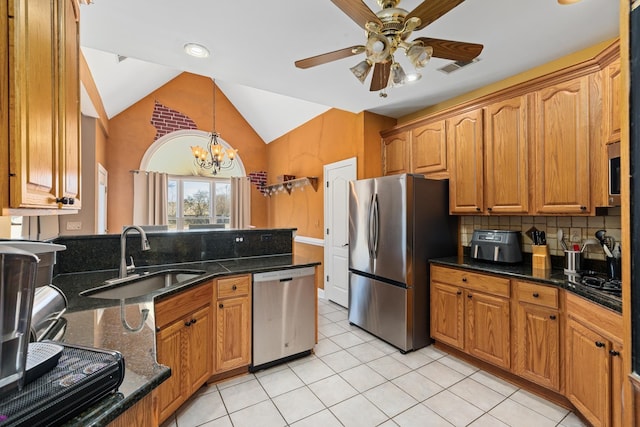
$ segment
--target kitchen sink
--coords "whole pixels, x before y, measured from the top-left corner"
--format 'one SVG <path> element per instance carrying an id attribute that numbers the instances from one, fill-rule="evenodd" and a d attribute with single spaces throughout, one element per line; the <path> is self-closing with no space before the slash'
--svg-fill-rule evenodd
<path id="1" fill-rule="evenodd" d="M 139 297 L 161 289 L 194 279 L 204 274 L 206 271 L 198 270 L 178 270 L 172 269 L 132 276 L 120 279 L 114 279 L 106 281 L 100 286 L 80 292 L 80 295 L 93 298 L 112 299 L 125 299 Z"/>

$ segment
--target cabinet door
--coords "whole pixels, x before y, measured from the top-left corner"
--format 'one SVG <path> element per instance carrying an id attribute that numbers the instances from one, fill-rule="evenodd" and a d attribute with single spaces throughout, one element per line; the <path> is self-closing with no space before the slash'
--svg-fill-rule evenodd
<path id="1" fill-rule="evenodd" d="M 608 353 L 612 345 L 600 335 L 582 323 L 570 317 L 567 322 L 566 373 L 566 395 L 584 417 L 594 426 L 606 426 L 610 425 L 609 421 L 611 405 L 610 360 Z"/>
<path id="2" fill-rule="evenodd" d="M 408 173 L 410 170 L 409 147 L 409 132 L 402 132 L 402 133 L 385 138 L 382 143 L 383 149 L 383 153 L 384 175 Z"/>
<path id="3" fill-rule="evenodd" d="M 243 366 L 250 364 L 251 358 L 251 335 L 250 331 L 251 323 L 250 317 L 251 313 L 250 301 L 248 297 L 240 297 L 218 300 L 216 311 L 216 364 L 215 368 L 216 373 Z"/>
<path id="4" fill-rule="evenodd" d="M 589 102 L 588 75 L 543 89 L 535 93 L 535 111 L 536 117 L 535 150 L 536 156 L 535 169 L 535 213 L 553 213 L 580 214 L 590 212 L 590 183 Z"/>
<path id="5" fill-rule="evenodd" d="M 611 425 L 614 427 L 623 427 L 623 410 L 621 402 L 623 402 L 623 389 L 626 379 L 623 360 L 623 349 L 622 344 L 616 343 L 612 343 L 612 347 L 610 352 L 611 370 Z"/>
<path id="6" fill-rule="evenodd" d="M 447 172 L 447 154 L 446 131 L 446 122 L 442 120 L 415 128 L 411 132 L 411 161 L 413 173 L 426 174 L 443 173 Z"/>
<path id="7" fill-rule="evenodd" d="M 620 131 L 621 127 L 620 120 L 620 91 L 621 85 L 620 62 L 618 60 L 604 68 L 603 96 L 603 121 L 604 141 L 607 143 L 612 143 L 620 140 Z"/>
<path id="8" fill-rule="evenodd" d="M 459 349 L 464 349 L 464 324 L 463 317 L 464 313 L 463 294 L 462 288 L 437 282 L 431 282 L 431 307 L 430 311 L 431 321 L 431 336 L 435 339 Z"/>
<path id="9" fill-rule="evenodd" d="M 489 295 L 478 292 L 466 291 L 466 301 L 465 305 L 466 317 L 466 327 L 465 336 L 467 352 L 472 355 L 498 366 L 506 368 L 510 368 L 510 323 L 509 300 L 504 298 Z"/>
<path id="10" fill-rule="evenodd" d="M 213 336 L 212 331 L 211 306 L 207 305 L 189 316 L 187 322 L 189 325 L 185 330 L 188 337 L 188 385 L 189 395 L 195 393 L 207 380 L 210 376 L 213 362 L 212 349 L 212 344 Z"/>
<path id="11" fill-rule="evenodd" d="M 485 108 L 485 143 L 484 150 L 486 211 L 492 213 L 527 213 L 529 209 L 529 157 L 528 96 L 522 96 L 508 100 L 491 104 Z"/>
<path id="12" fill-rule="evenodd" d="M 559 310 L 523 303 L 519 303 L 516 309 L 516 324 L 514 328 L 515 340 L 515 361 L 514 372 L 518 375 L 545 387 L 558 391 L 560 387 L 560 372 L 559 368 L 560 360 L 559 346 L 560 342 Z"/>
<path id="13" fill-rule="evenodd" d="M 446 123 L 447 143 L 452 164 L 450 168 L 450 213 L 478 213 L 484 210 L 483 191 L 483 133 L 482 110 L 479 109 L 447 119 Z"/>
<path id="14" fill-rule="evenodd" d="M 80 184 L 81 168 L 80 153 L 81 149 L 80 128 L 80 113 L 79 42 L 79 13 L 77 0 L 65 0 L 60 3 L 60 31 L 61 37 L 59 57 L 59 112 L 58 121 L 59 125 L 60 157 L 59 178 L 60 190 L 59 195 L 73 200 L 73 203 L 65 204 L 61 208 L 80 209 Z"/>
<path id="15" fill-rule="evenodd" d="M 13 18 L 9 20 L 9 53 L 10 93 L 9 106 L 10 140 L 9 144 L 10 162 L 10 208 L 33 208 L 54 206 L 58 191 L 57 180 L 58 152 L 56 130 L 56 76 L 54 52 L 57 48 L 54 36 L 56 28 L 53 2 L 15 0 L 13 4 L 15 9 Z"/>
<path id="16" fill-rule="evenodd" d="M 184 320 L 180 319 L 162 329 L 156 335 L 157 357 L 158 362 L 171 368 L 171 376 L 158 387 L 159 401 L 159 414 L 161 421 L 165 420 L 168 416 L 178 409 L 188 396 L 184 381 L 184 372 L 187 362 L 183 354 L 183 340 Z"/>

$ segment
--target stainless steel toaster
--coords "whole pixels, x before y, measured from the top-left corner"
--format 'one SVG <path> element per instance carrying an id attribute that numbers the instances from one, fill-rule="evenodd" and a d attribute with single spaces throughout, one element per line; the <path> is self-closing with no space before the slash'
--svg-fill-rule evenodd
<path id="1" fill-rule="evenodd" d="M 518 263 L 522 261 L 521 237 L 521 233 L 517 231 L 501 230 L 474 230 L 471 241 L 470 254 L 471 258 L 486 261 L 508 263 Z"/>

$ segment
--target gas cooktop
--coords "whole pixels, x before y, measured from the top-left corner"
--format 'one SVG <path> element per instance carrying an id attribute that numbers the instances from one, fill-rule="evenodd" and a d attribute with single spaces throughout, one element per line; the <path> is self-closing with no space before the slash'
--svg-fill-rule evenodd
<path id="1" fill-rule="evenodd" d="M 621 281 L 617 279 L 610 279 L 604 274 L 592 271 L 583 271 L 574 279 L 570 281 L 579 284 L 589 288 L 601 291 L 610 295 L 621 297 Z"/>

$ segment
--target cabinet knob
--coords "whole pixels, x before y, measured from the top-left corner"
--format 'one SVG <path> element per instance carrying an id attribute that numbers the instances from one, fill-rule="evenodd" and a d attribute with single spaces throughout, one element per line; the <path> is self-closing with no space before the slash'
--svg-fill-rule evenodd
<path id="1" fill-rule="evenodd" d="M 460 291 L 459 289 L 456 293 L 457 295 L 461 295 L 462 293 L 461 289 Z"/>
<path id="2" fill-rule="evenodd" d="M 612 356 L 618 356 L 621 354 L 618 351 L 614 350 L 610 350 L 609 353 Z"/>
<path id="3" fill-rule="evenodd" d="M 539 293 L 536 292 L 531 295 L 535 298 L 538 298 L 539 297 Z"/>
<path id="4" fill-rule="evenodd" d="M 220 310 L 221 309 L 225 307 L 224 306 L 221 302 L 219 305 Z"/>
<path id="5" fill-rule="evenodd" d="M 197 321 L 198 320 L 194 318 L 192 319 L 191 320 L 191 324 L 195 324 Z"/>
<path id="6" fill-rule="evenodd" d="M 548 317 L 552 320 L 556 320 L 556 315 L 551 315 Z"/>
<path id="7" fill-rule="evenodd" d="M 191 326 L 192 321 L 187 321 L 183 324 L 187 327 Z"/>
<path id="8" fill-rule="evenodd" d="M 585 206 L 580 206 L 580 210 L 582 211 L 586 211 L 587 209 L 587 207 Z"/>
<path id="9" fill-rule="evenodd" d="M 472 294 L 468 294 L 467 297 L 468 298 L 470 299 L 474 296 Z"/>
<path id="10" fill-rule="evenodd" d="M 233 285 L 232 288 L 233 291 L 236 291 L 237 290 L 237 286 L 235 285 Z"/>
<path id="11" fill-rule="evenodd" d="M 491 209 L 493 208 L 489 207 L 487 209 L 489 212 L 493 210 Z"/>
<path id="12" fill-rule="evenodd" d="M 480 212 L 481 210 L 481 208 L 477 207 L 476 206 L 476 211 Z"/>
<path id="13" fill-rule="evenodd" d="M 463 277 L 462 280 L 463 282 L 467 282 L 467 278 L 465 277 Z"/>
<path id="14" fill-rule="evenodd" d="M 73 198 L 66 197 L 62 197 L 60 198 L 56 198 L 55 201 L 56 203 L 66 205 L 72 205 L 75 203 L 75 199 Z"/>
<path id="15" fill-rule="evenodd" d="M 596 341 L 595 344 L 596 347 L 601 348 L 605 346 L 606 345 L 602 342 Z"/>

